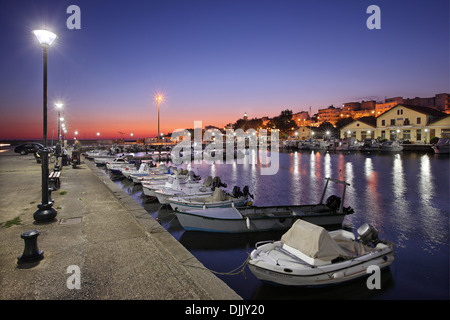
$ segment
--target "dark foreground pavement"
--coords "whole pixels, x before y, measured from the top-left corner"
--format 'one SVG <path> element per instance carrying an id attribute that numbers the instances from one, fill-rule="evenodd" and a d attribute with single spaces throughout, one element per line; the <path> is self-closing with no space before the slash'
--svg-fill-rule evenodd
<path id="1" fill-rule="evenodd" d="M 239 296 L 222 281 L 209 271 L 156 221 L 130 196 L 124 192 L 91 163 L 85 160 L 77 169 L 64 166 L 61 176 L 61 188 L 51 194 L 58 214 L 53 222 L 36 224 L 32 216 L 41 200 L 41 168 L 32 155 L 20 156 L 9 150 L 0 154 L 0 300 L 26 299 L 101 300 L 123 299 L 168 300 L 241 300 Z M 30 263 L 18 263 L 17 257 L 24 251 L 24 240 L 20 237 L 24 231 L 39 229 L 41 233 L 38 239 L 38 247 L 45 252 L 42 261 Z M 76 271 L 79 267 L 80 289 L 74 288 Z M 18 217 L 21 222 L 6 228 L 5 223 Z M 50 164 L 50 173 L 54 167 Z"/>

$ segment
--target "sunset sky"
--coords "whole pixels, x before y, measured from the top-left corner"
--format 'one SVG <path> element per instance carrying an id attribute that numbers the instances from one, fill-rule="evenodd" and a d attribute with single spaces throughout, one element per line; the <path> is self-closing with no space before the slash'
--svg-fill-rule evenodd
<path id="1" fill-rule="evenodd" d="M 157 129 L 157 106 L 154 97 L 159 91 L 165 96 L 160 111 L 161 131 L 167 133 L 179 128 L 192 128 L 196 119 L 206 125 L 222 126 L 241 118 L 246 111 L 249 117 L 276 116 L 285 108 L 297 112 L 311 108 L 313 113 L 330 105 L 339 106 L 346 102 L 395 97 L 431 97 L 439 93 L 449 93 L 449 0 L 370 0 L 269 0 L 139 0 L 122 1 L 100 0 L 1 0 L 0 20 L 2 41 L 0 86 L 1 112 L 0 139 L 42 139 L 42 49 L 32 33 L 33 29 L 47 28 L 60 36 L 49 50 L 48 61 L 48 137 L 57 136 L 55 102 L 61 101 L 70 136 L 78 129 L 80 138 L 94 138 L 99 131 L 102 138 L 116 138 L 133 132 L 135 138 L 155 136 Z M 374 4 L 381 8 L 381 30 L 370 30 L 366 27 L 367 7 Z M 75 4 L 81 9 L 81 29 L 69 30 L 66 25 L 68 6 Z"/>

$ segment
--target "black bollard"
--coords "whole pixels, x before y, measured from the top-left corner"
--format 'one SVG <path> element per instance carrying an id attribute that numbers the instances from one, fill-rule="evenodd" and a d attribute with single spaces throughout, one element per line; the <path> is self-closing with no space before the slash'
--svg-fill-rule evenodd
<path id="1" fill-rule="evenodd" d="M 21 236 L 21 238 L 24 239 L 25 243 L 25 247 L 22 255 L 18 256 L 18 262 L 32 262 L 37 261 L 43 259 L 44 250 L 39 250 L 37 244 L 37 238 L 40 234 L 40 230 L 31 230 L 24 232 Z"/>

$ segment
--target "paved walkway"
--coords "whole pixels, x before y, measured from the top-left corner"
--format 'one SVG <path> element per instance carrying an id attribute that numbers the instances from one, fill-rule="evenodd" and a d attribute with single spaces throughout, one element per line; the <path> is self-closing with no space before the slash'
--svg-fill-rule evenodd
<path id="1" fill-rule="evenodd" d="M 86 159 L 76 170 L 69 166 L 63 168 L 61 176 L 61 188 L 51 194 L 58 214 L 54 222 L 36 224 L 32 216 L 41 200 L 41 165 L 36 163 L 32 155 L 21 156 L 9 150 L 0 154 L 0 299 L 64 299 L 69 300 L 94 299 L 199 300 L 241 300 L 239 296 L 222 281 L 205 268 L 201 263 L 161 226 L 130 196 L 123 191 Z M 20 236 L 23 232 L 34 229 L 40 230 L 41 234 L 38 238 L 38 248 L 44 251 L 44 259 L 39 262 L 17 264 L 17 257 L 24 251 L 24 241 Z M 77 266 L 80 271 L 81 289 L 69 289 L 67 283 L 74 285 L 73 272 L 68 273 L 69 266 Z M 18 217 L 21 222 L 6 228 L 5 223 Z M 54 167 L 50 163 L 50 172 Z"/>

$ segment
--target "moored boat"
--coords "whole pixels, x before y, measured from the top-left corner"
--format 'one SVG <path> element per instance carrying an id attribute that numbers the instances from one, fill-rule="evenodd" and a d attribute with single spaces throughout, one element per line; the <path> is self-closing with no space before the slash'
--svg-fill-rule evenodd
<path id="1" fill-rule="evenodd" d="M 432 146 L 432 150 L 433 149 L 435 153 L 440 154 L 446 154 L 450 153 L 450 139 L 448 138 L 440 138 L 437 143 Z"/>
<path id="2" fill-rule="evenodd" d="M 185 212 L 185 211 L 190 210 L 213 208 L 229 207 L 233 206 L 237 207 L 246 205 L 248 200 L 248 196 L 252 197 L 248 191 L 247 185 L 239 195 L 233 195 L 228 193 L 224 191 L 220 188 L 216 187 L 212 195 L 193 196 L 183 197 L 172 197 L 168 199 L 168 203 L 169 203 L 173 210 Z"/>
<path id="3" fill-rule="evenodd" d="M 380 150 L 386 152 L 399 152 L 403 150 L 403 145 L 402 147 L 399 141 L 386 141 L 381 144 Z"/>
<path id="4" fill-rule="evenodd" d="M 320 225 L 342 225 L 345 216 L 354 212 L 352 208 L 343 206 L 345 198 L 345 190 L 348 185 L 346 182 L 334 179 L 327 178 L 321 198 L 318 204 L 293 205 L 277 206 L 250 206 L 244 207 L 230 206 L 223 208 L 204 208 L 184 210 L 178 207 L 175 212 L 180 223 L 185 230 L 191 230 L 211 232 L 234 233 L 254 232 L 284 230 L 289 229 L 296 220 L 301 219 Z M 323 203 L 329 181 L 344 185 L 342 198 L 332 195 Z"/>
<path id="5" fill-rule="evenodd" d="M 357 230 L 358 238 L 351 232 L 342 229 L 329 232 L 321 227 L 302 220 L 297 220 L 293 226 L 283 235 L 279 241 L 268 241 L 256 244 L 255 249 L 251 252 L 248 264 L 252 273 L 261 281 L 279 285 L 294 286 L 322 286 L 342 283 L 361 277 L 366 276 L 369 270 L 386 268 L 390 266 L 394 260 L 394 244 L 389 241 L 379 239 L 377 230 L 368 224 L 364 224 Z"/>
<path id="6" fill-rule="evenodd" d="M 165 185 L 161 188 L 157 188 L 153 192 L 156 197 L 161 204 L 168 204 L 168 199 L 174 197 L 193 197 L 199 196 L 212 195 L 214 191 L 213 186 L 213 180 L 211 176 L 208 176 L 202 183 L 198 180 L 192 179 L 191 174 L 184 184 L 174 183 L 170 185 Z"/>

